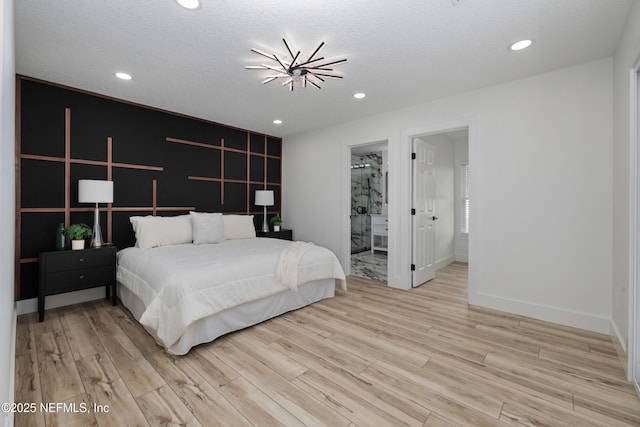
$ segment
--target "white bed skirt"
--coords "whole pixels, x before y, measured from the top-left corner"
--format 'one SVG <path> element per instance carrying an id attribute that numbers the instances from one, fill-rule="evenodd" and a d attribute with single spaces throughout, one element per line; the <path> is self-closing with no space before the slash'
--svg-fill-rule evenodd
<path id="1" fill-rule="evenodd" d="M 211 341 L 227 333 L 248 327 L 290 311 L 300 308 L 323 299 L 333 297 L 335 293 L 335 279 L 325 279 L 299 285 L 297 291 L 289 290 L 258 300 L 251 301 L 194 322 L 188 327 L 180 338 L 171 347 L 166 349 L 169 354 L 184 355 L 194 346 Z M 139 321 L 145 309 L 143 301 L 118 282 L 117 291 L 122 303 L 134 316 Z M 153 331 L 146 330 L 158 341 Z"/>

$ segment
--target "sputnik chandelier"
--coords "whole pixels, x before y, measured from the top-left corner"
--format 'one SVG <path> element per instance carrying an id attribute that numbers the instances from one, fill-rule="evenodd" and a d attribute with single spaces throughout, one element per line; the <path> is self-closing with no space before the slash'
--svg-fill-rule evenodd
<path id="1" fill-rule="evenodd" d="M 244 67 L 249 70 L 261 70 L 272 71 L 261 83 L 265 84 L 278 79 L 284 79 L 282 86 L 288 86 L 292 92 L 295 86 L 300 87 L 305 87 L 309 84 L 319 89 L 326 78 L 340 79 L 344 77 L 333 73 L 333 69 L 328 66 L 337 65 L 346 62 L 347 59 L 325 62 L 324 56 L 316 57 L 326 43 L 322 42 L 310 56 L 305 60 L 301 60 L 301 50 L 294 54 L 286 40 L 282 39 L 290 57 L 280 56 L 273 54 L 269 54 L 254 48 L 250 50 L 275 62 L 272 64 L 251 65 Z"/>

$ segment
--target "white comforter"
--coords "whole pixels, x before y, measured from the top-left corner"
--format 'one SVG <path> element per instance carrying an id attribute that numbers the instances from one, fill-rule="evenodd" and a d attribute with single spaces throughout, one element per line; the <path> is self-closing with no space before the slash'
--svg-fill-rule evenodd
<path id="1" fill-rule="evenodd" d="M 177 341 L 188 326 L 195 321 L 241 304 L 295 288 L 299 284 L 321 279 L 334 278 L 340 281 L 342 288 L 347 289 L 344 272 L 334 253 L 324 247 L 312 245 L 306 248 L 298 263 L 296 283 L 292 284 L 281 278 L 276 279 L 276 269 L 280 261 L 280 255 L 292 242 L 277 239 L 258 238 L 254 239 L 229 240 L 216 244 L 194 245 L 190 244 L 166 246 L 152 249 L 126 248 L 118 253 L 117 281 L 129 289 L 142 300 L 146 308 L 140 319 L 141 324 L 153 332 L 162 345 L 168 348 Z"/>

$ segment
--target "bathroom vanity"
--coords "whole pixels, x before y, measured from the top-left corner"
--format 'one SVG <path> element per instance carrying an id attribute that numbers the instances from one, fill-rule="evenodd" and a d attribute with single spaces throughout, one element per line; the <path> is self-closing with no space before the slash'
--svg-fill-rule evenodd
<path id="1" fill-rule="evenodd" d="M 375 214 L 371 214 L 371 253 L 373 253 L 377 250 L 378 251 L 388 251 L 388 219 L 387 215 Z"/>

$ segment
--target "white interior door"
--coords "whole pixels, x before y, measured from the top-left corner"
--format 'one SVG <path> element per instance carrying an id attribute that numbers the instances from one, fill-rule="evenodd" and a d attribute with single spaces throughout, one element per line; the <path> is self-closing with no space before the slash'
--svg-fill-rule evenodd
<path id="1" fill-rule="evenodd" d="M 413 248 L 413 273 L 412 282 L 413 288 L 435 278 L 435 228 L 434 223 L 437 218 L 435 214 L 435 151 L 433 145 L 415 137 L 413 143 L 414 158 L 412 162 L 413 166 L 413 209 L 412 214 Z"/>

